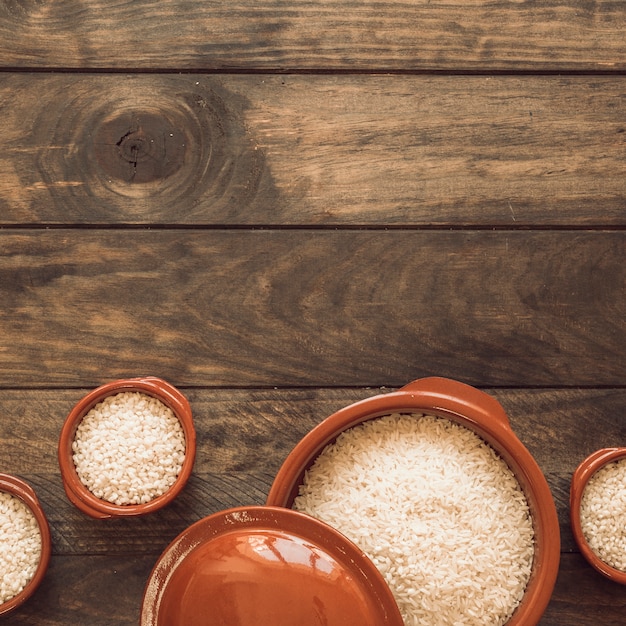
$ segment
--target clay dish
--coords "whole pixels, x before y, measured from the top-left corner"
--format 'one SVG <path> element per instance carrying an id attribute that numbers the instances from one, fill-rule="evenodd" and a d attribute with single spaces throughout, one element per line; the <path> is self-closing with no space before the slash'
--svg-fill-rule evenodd
<path id="1" fill-rule="evenodd" d="M 507 626 L 532 626 L 538 623 L 549 602 L 556 580 L 560 559 L 560 530 L 555 504 L 548 484 L 538 464 L 514 433 L 502 407 L 493 397 L 463 383 L 443 378 L 434 377 L 417 380 L 395 392 L 371 397 L 344 408 L 325 419 L 299 442 L 288 456 L 279 470 L 271 487 L 266 504 L 291 508 L 305 473 L 325 447 L 336 439 L 341 432 L 365 421 L 393 413 L 424 413 L 450 419 L 472 430 L 493 447 L 507 463 L 515 475 L 526 496 L 532 517 L 535 536 L 535 552 L 533 568 L 523 599 L 508 622 Z"/>
<path id="2" fill-rule="evenodd" d="M 626 447 L 616 447 L 597 450 L 582 461 L 575 471 L 572 477 L 570 491 L 570 519 L 572 531 L 577 544 L 582 554 L 592 567 L 609 579 L 615 582 L 626 585 L 626 572 L 619 570 L 604 562 L 592 549 L 586 539 L 582 529 L 580 512 L 583 494 L 590 479 L 595 473 L 609 463 L 626 458 Z"/>
<path id="3" fill-rule="evenodd" d="M 190 404 L 180 391 L 165 381 L 155 377 L 146 377 L 117 380 L 103 385 L 93 390 L 83 397 L 71 410 L 64 424 L 59 438 L 58 457 L 64 489 L 69 500 L 84 513 L 92 517 L 100 519 L 115 517 L 141 515 L 153 512 L 167 505 L 178 495 L 185 485 L 192 471 L 196 452 L 196 436 Z M 72 456 L 72 446 L 78 425 L 86 414 L 97 404 L 108 397 L 123 392 L 138 392 L 154 397 L 170 408 L 178 419 L 183 429 L 185 441 L 185 457 L 180 471 L 173 485 L 164 493 L 143 504 L 114 504 L 96 496 L 80 481 Z"/>
<path id="4" fill-rule="evenodd" d="M 285 508 L 255 506 L 232 509 L 214 514 L 195 523 L 177 537 L 163 553 L 154 567 L 145 590 L 140 621 L 141 626 L 191 626 L 208 623 L 247 626 L 269 625 L 278 626 L 403 626 L 403 621 L 391 592 L 378 571 L 362 551 L 331 527 L 308 516 Z"/>
<path id="5" fill-rule="evenodd" d="M 38 566 L 33 576 L 20 593 L 0 605 L 0 615 L 10 612 L 20 606 L 30 598 L 40 584 L 47 571 L 51 554 L 51 536 L 47 518 L 35 493 L 31 486 L 17 477 L 6 474 L 0 474 L 0 492 L 8 493 L 19 498 L 27 505 L 34 515 L 39 528 L 41 539 L 41 552 Z"/>

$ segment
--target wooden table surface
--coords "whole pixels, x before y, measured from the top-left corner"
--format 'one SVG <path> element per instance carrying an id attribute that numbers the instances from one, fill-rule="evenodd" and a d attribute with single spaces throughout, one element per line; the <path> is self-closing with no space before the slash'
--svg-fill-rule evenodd
<path id="1" fill-rule="evenodd" d="M 539 0 L 535 2 L 394 0 L 384 2 L 247 0 L 232 3 L 173 0 L 1 1 L 0 12 L 0 471 L 21 476 L 33 485 L 52 525 L 53 555 L 45 581 L 26 605 L 0 620 L 10 625 L 137 625 L 144 584 L 160 552 L 181 530 L 206 515 L 235 505 L 262 504 L 282 459 L 308 430 L 340 407 L 430 374 L 459 379 L 494 395 L 546 475 L 558 508 L 563 538 L 559 579 L 541 626 L 625 625 L 626 589 L 601 577 L 579 556 L 569 528 L 568 493 L 571 473 L 586 455 L 599 448 L 626 444 L 626 38 L 626 4 L 620 0 Z M 169 507 L 144 518 L 97 522 L 79 513 L 63 495 L 56 455 L 57 438 L 67 413 L 85 392 L 109 380 L 147 374 L 159 376 L 179 387 L 191 401 L 200 443 L 194 472 L 184 493 Z"/>

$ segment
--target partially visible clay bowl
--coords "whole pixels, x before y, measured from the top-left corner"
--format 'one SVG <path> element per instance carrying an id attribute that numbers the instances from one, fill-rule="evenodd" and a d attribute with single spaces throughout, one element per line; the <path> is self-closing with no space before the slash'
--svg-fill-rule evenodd
<path id="1" fill-rule="evenodd" d="M 39 563 L 34 575 L 21 592 L 9 600 L 0 605 L 0 615 L 10 612 L 20 606 L 30 598 L 40 584 L 47 571 L 51 554 L 51 537 L 47 518 L 35 493 L 31 486 L 17 477 L 6 474 L 0 474 L 0 491 L 10 494 L 19 498 L 27 505 L 34 515 L 38 525 L 41 537 L 41 553 Z"/>
<path id="2" fill-rule="evenodd" d="M 360 549 L 331 527 L 307 515 L 280 507 L 252 506 L 222 511 L 200 520 L 181 533 L 166 549 L 154 567 L 145 590 L 140 619 L 141 626 L 198 626 L 210 623 L 238 626 L 403 626 L 403 621 L 391 591 L 374 565 Z"/>
<path id="3" fill-rule="evenodd" d="M 599 572 L 612 581 L 626 585 L 626 572 L 617 569 L 604 562 L 590 547 L 583 533 L 580 514 L 581 504 L 584 491 L 591 477 L 600 469 L 611 462 L 626 458 L 626 447 L 616 447 L 597 450 L 582 461 L 575 471 L 572 477 L 570 491 L 570 518 L 573 535 L 580 550 L 587 561 Z"/>
<path id="4" fill-rule="evenodd" d="M 492 396 L 465 384 L 444 378 L 433 377 L 416 380 L 395 392 L 368 398 L 340 410 L 327 418 L 311 431 L 296 445 L 279 470 L 271 487 L 266 504 L 291 508 L 307 470 L 326 446 L 335 440 L 340 433 L 365 421 L 393 413 L 426 413 L 450 419 L 476 432 L 498 452 L 513 471 L 527 498 L 533 521 L 535 536 L 535 555 L 533 569 L 523 598 L 506 626 L 533 626 L 538 623 L 549 602 L 556 580 L 560 559 L 560 531 L 556 508 L 549 486 L 540 468 L 530 453 L 516 436 L 502 407 Z"/>
<path id="5" fill-rule="evenodd" d="M 93 390 L 83 397 L 73 408 L 67 418 L 61 431 L 58 448 L 58 457 L 64 488 L 69 500 L 84 513 L 92 517 L 100 519 L 115 517 L 141 515 L 156 511 L 170 503 L 183 489 L 192 471 L 196 452 L 196 434 L 189 402 L 178 389 L 161 379 L 154 377 L 146 377 L 117 380 L 103 385 Z M 156 398 L 170 408 L 180 421 L 185 437 L 185 458 L 179 475 L 168 491 L 144 504 L 117 505 L 96 497 L 81 481 L 77 473 L 72 456 L 72 446 L 78 425 L 84 416 L 97 404 L 107 397 L 123 392 L 139 392 Z"/>

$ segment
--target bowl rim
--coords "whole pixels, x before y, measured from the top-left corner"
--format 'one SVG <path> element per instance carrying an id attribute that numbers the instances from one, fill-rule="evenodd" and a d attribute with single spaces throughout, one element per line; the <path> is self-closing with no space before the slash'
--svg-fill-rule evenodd
<path id="1" fill-rule="evenodd" d="M 48 568 L 51 556 L 51 535 L 48 521 L 42 506 L 34 490 L 25 480 L 10 474 L 0 473 L 0 491 L 8 493 L 20 499 L 32 512 L 37 522 L 41 537 L 41 552 L 38 565 L 33 576 L 21 591 L 6 602 L 0 604 L 0 615 L 6 614 L 20 606 L 30 598 L 43 580 Z"/>
<path id="2" fill-rule="evenodd" d="M 557 578 L 560 560 L 560 527 L 555 503 L 547 480 L 534 458 L 514 433 L 504 409 L 494 397 L 464 383 L 441 377 L 429 377 L 416 380 L 394 392 L 373 396 L 344 407 L 326 418 L 304 436 L 290 452 L 279 469 L 269 492 L 265 505 L 290 506 L 305 470 L 317 456 L 340 432 L 367 420 L 398 412 L 428 413 L 451 419 L 470 428 L 488 442 L 508 463 L 522 487 L 531 506 L 535 536 L 535 553 L 532 573 L 522 600 L 507 623 L 507 626 L 531 626 L 538 623 L 550 600 Z"/>
<path id="3" fill-rule="evenodd" d="M 59 437 L 58 450 L 58 458 L 64 489 L 68 498 L 79 510 L 93 518 L 104 519 L 115 517 L 143 515 L 157 510 L 165 506 L 175 499 L 187 482 L 192 472 L 196 453 L 196 435 L 191 408 L 187 399 L 177 388 L 160 378 L 152 376 L 121 379 L 108 382 L 90 391 L 79 400 L 70 411 L 64 423 Z M 99 402 L 110 396 L 125 392 L 140 392 L 158 399 L 171 409 L 179 420 L 183 429 L 185 440 L 185 458 L 178 476 L 170 488 L 164 493 L 143 504 L 117 505 L 96 497 L 79 479 L 72 457 L 71 448 L 78 425 L 85 415 Z"/>
<path id="4" fill-rule="evenodd" d="M 583 532 L 580 511 L 584 491 L 591 477 L 599 470 L 614 461 L 626 459 L 626 447 L 610 447 L 596 450 L 581 461 L 572 475 L 570 487 L 570 523 L 575 541 L 583 556 L 592 567 L 607 578 L 617 583 L 626 585 L 626 572 L 615 568 L 603 561 L 593 550 L 587 541 Z"/>

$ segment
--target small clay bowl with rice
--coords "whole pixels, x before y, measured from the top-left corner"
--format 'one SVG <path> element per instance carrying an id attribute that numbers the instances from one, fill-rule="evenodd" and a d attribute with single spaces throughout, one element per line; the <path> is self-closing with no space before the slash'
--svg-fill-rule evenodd
<path id="1" fill-rule="evenodd" d="M 597 450 L 582 461 L 572 475 L 570 490 L 570 519 L 572 531 L 576 542 L 582 554 L 591 566 L 607 578 L 619 584 L 626 585 L 626 539 L 624 539 L 624 516 L 626 512 L 626 447 L 615 447 Z"/>
<path id="2" fill-rule="evenodd" d="M 527 544 L 523 545 L 525 577 L 512 583 L 523 586 L 515 591 L 517 597 L 497 623 L 478 614 L 475 624 L 500 623 L 509 626 L 533 626 L 539 622 L 550 600 L 558 572 L 560 557 L 560 533 L 556 507 L 548 484 L 536 461 L 514 433 L 504 410 L 493 397 L 468 385 L 444 378 L 432 377 L 415 381 L 395 392 L 371 397 L 344 408 L 325 419 L 297 444 L 281 466 L 270 489 L 266 505 L 294 508 L 299 499 L 307 498 L 307 479 L 314 483 L 312 476 L 323 459 L 334 463 L 339 457 L 340 442 L 360 429 L 378 429 L 383 422 L 409 423 L 416 416 L 427 425 L 466 439 L 472 447 L 501 467 L 508 486 L 514 483 L 519 492 L 515 497 L 523 514 L 519 525 L 531 526 L 525 530 Z M 386 480 L 383 471 L 370 480 L 373 471 L 366 462 L 341 494 L 334 492 L 335 501 L 326 500 L 313 515 L 347 535 L 377 563 L 388 569 L 384 573 L 403 613 L 414 619 L 422 612 L 432 610 L 434 615 L 438 605 L 433 600 L 446 585 L 474 584 L 465 561 L 467 553 L 441 553 L 431 560 L 442 563 L 438 575 L 450 578 L 441 585 L 425 580 L 423 589 L 402 589 L 403 579 L 416 573 L 405 568 L 402 572 L 392 572 L 398 557 L 402 566 L 414 558 L 426 562 L 426 551 L 412 548 L 407 555 L 406 543 L 390 533 L 389 541 L 372 532 L 373 539 L 392 554 L 378 555 L 379 546 L 374 544 L 365 546 L 358 535 L 379 513 L 398 492 L 411 488 L 416 495 L 423 488 L 426 493 L 429 484 L 413 485 L 415 473 L 407 474 L 402 484 L 393 485 L 379 501 L 365 504 L 371 508 L 355 520 L 342 517 L 344 511 L 354 518 L 353 507 L 361 507 L 372 482 Z M 419 453 L 414 461 L 427 469 L 441 465 L 442 474 L 454 469 L 451 464 Z M 421 521 L 422 516 L 426 519 L 427 502 L 422 504 L 409 529 L 414 539 L 420 540 L 420 533 L 428 534 Z M 317 484 L 325 486 L 334 482 L 336 477 L 321 474 Z M 343 445 L 346 455 L 355 455 L 353 439 Z M 504 553 L 494 552 L 493 561 L 505 563 Z M 471 545 L 473 532 L 460 528 L 467 540 Z M 390 519 L 391 530 L 403 524 L 402 520 Z M 486 512 L 482 503 L 475 507 L 479 518 Z M 370 452 L 377 454 L 382 444 L 374 443 Z M 401 477 L 406 458 L 397 461 Z M 431 498 L 446 500 L 448 493 L 444 492 Z M 496 605 L 500 600 L 486 599 L 485 605 Z M 416 623 L 430 623 L 421 614 Z M 438 430 L 430 436 L 437 446 Z M 448 599 L 436 599 L 445 608 Z M 494 581 L 489 593 L 500 585 Z M 475 519 L 471 523 L 481 525 L 481 519 Z M 493 492 L 496 499 L 500 496 L 496 488 Z M 452 505 L 463 508 L 463 501 Z M 297 509 L 312 514 L 305 507 Z M 456 512 L 452 511 L 449 518 L 454 519 Z M 438 586 L 432 592 L 427 586 Z M 389 439 L 394 446 L 393 432 Z M 352 503 L 349 491 L 355 496 Z"/>
<path id="3" fill-rule="evenodd" d="M 47 571 L 51 554 L 51 537 L 48 522 L 43 509 L 32 487 L 20 478 L 6 474 L 0 474 L 0 548 L 3 579 L 0 586 L 0 616 L 19 607 L 31 597 L 40 584 Z M 11 567 L 15 568 L 14 572 L 6 571 Z M 4 563 L 4 558 L 8 558 L 10 562 Z M 18 536 L 12 536 L 13 531 Z M 10 581 L 12 573 L 14 580 Z M 12 583 L 12 589 L 7 588 Z"/>
<path id="4" fill-rule="evenodd" d="M 177 497 L 185 485 L 192 471 L 196 452 L 196 434 L 190 405 L 182 393 L 168 382 L 156 377 L 143 377 L 111 381 L 89 392 L 71 410 L 61 430 L 58 448 L 58 457 L 64 489 L 69 500 L 82 512 L 94 518 L 100 519 L 148 514 L 169 504 Z"/>

